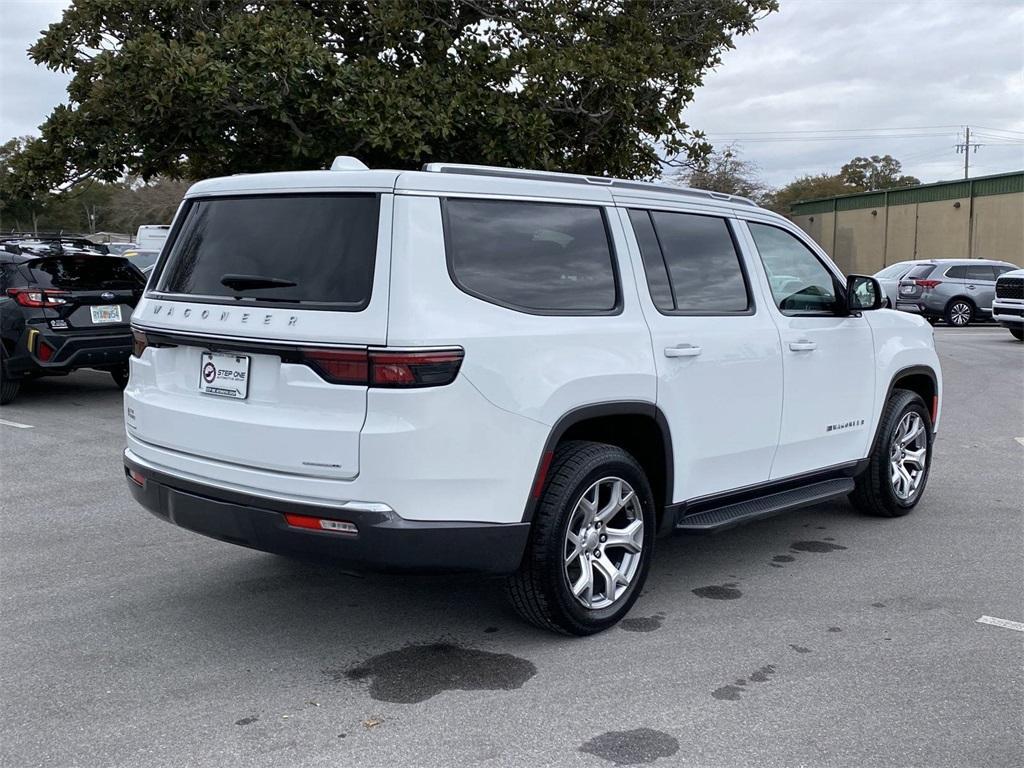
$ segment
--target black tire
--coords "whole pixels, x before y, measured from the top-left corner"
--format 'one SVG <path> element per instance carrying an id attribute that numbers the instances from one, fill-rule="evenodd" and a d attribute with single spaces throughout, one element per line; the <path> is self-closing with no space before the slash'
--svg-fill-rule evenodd
<path id="1" fill-rule="evenodd" d="M 953 327 L 967 327 L 972 321 L 976 319 L 976 310 L 971 300 L 962 297 L 958 297 L 949 301 L 944 312 L 944 318 L 947 324 Z"/>
<path id="2" fill-rule="evenodd" d="M 7 376 L 6 352 L 0 360 L 0 405 L 5 405 L 13 401 L 19 392 L 21 384 L 20 380 L 16 379 L 9 379 Z"/>
<path id="3" fill-rule="evenodd" d="M 1013 336 L 1019 341 L 1024 341 L 1024 327 L 1010 327 L 1008 329 Z"/>
<path id="4" fill-rule="evenodd" d="M 507 579 L 507 592 L 513 607 L 524 619 L 539 627 L 564 634 L 583 636 L 600 632 L 614 625 L 627 613 L 641 592 L 653 553 L 656 519 L 653 496 L 644 470 L 630 454 L 616 446 L 582 441 L 570 441 L 558 447 L 548 473 L 542 496 L 533 517 L 527 550 L 519 570 Z M 578 602 L 572 593 L 564 567 L 566 532 L 578 503 L 589 488 L 598 481 L 608 477 L 621 478 L 630 484 L 639 499 L 643 528 L 639 565 L 627 588 L 612 604 L 602 609 L 590 609 Z"/>
<path id="5" fill-rule="evenodd" d="M 930 470 L 934 437 L 930 413 L 921 397 L 914 392 L 897 389 L 892 393 L 883 410 L 878 434 L 870 455 L 868 467 L 856 480 L 855 489 L 849 497 L 854 506 L 865 514 L 881 517 L 899 517 L 908 514 L 918 503 L 924 492 Z M 927 450 L 923 475 L 916 490 L 909 499 L 902 499 L 897 496 L 890 477 L 890 454 L 899 424 L 907 412 L 915 412 L 922 417 L 926 434 Z"/>
<path id="6" fill-rule="evenodd" d="M 126 364 L 125 366 L 111 370 L 110 373 L 117 387 L 123 391 L 126 387 L 129 381 L 130 369 Z"/>

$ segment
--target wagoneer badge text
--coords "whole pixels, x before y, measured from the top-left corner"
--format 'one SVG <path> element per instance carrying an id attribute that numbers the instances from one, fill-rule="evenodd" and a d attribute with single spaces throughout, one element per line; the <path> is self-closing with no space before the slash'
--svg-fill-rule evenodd
<path id="1" fill-rule="evenodd" d="M 264 326 L 270 326 L 276 317 L 273 313 L 264 313 L 261 319 L 256 313 L 241 312 L 241 323 L 245 324 L 253 320 L 259 322 Z M 223 310 L 219 312 L 204 309 L 199 314 L 200 319 L 206 320 L 217 314 L 216 319 L 220 322 L 225 322 L 233 315 L 231 311 Z M 153 307 L 152 315 L 156 316 L 163 313 L 166 317 L 172 317 L 175 313 L 175 306 L 169 306 L 164 314 L 164 304 L 158 304 Z M 287 318 L 287 326 L 296 326 L 298 317 L 292 315 Z M 185 308 L 181 314 L 185 318 L 191 317 L 193 313 L 193 308 Z"/>

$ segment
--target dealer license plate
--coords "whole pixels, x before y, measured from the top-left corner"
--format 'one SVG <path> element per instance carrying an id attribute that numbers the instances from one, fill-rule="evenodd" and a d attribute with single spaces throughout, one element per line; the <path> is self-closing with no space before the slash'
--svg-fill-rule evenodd
<path id="1" fill-rule="evenodd" d="M 244 399 L 247 397 L 250 356 L 204 352 L 201 356 L 199 384 L 200 392 L 213 395 L 238 399 Z"/>

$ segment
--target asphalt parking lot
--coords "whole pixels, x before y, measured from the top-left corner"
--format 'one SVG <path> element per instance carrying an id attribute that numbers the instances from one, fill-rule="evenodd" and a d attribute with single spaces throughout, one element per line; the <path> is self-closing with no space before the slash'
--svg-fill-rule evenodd
<path id="1" fill-rule="evenodd" d="M 1024 347 L 1001 328 L 936 329 L 945 380 L 944 413 L 928 490 L 914 514 L 894 521 L 861 517 L 845 502 L 811 508 L 710 537 L 676 538 L 660 543 L 646 590 L 623 626 L 587 640 L 557 637 L 521 624 L 504 604 L 499 583 L 467 577 L 351 576 L 205 539 L 163 523 L 134 504 L 123 480 L 120 395 L 106 374 L 86 372 L 33 384 L 0 413 L 1 502 L 0 558 L 0 762 L 5 766 L 599 766 L 639 764 L 698 766 L 1011 766 L 1024 755 L 1024 632 L 976 622 L 983 615 L 1024 622 Z"/>

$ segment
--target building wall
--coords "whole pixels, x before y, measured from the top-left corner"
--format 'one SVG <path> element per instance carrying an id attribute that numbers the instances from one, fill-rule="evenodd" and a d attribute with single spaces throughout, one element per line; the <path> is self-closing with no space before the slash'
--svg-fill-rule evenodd
<path id="1" fill-rule="evenodd" d="M 1018 194 L 996 195 L 974 198 L 974 227 L 972 235 L 972 252 L 975 257 L 1004 260 L 1024 267 L 1024 193 Z"/>
<path id="2" fill-rule="evenodd" d="M 790 218 L 825 250 L 845 272 L 872 274 L 887 265 L 906 260 L 934 258 L 991 258 L 1024 265 L 1024 172 L 944 183 L 825 199 L 795 204 Z"/>
<path id="3" fill-rule="evenodd" d="M 909 258 L 923 259 L 936 258 L 969 258 L 970 198 L 954 200 L 947 200 L 917 204 L 917 243 L 916 250 Z"/>

